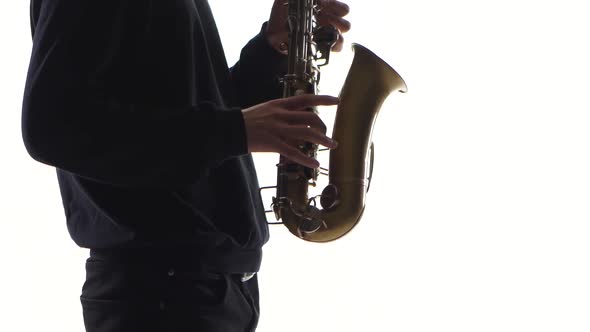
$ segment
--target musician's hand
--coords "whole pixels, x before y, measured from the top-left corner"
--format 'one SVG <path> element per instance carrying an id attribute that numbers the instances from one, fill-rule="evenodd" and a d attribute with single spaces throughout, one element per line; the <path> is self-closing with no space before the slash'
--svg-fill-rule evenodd
<path id="1" fill-rule="evenodd" d="M 335 0 L 318 0 L 320 9 L 317 19 L 320 26 L 331 25 L 337 29 L 339 33 L 338 39 L 332 49 L 333 51 L 338 52 L 342 50 L 344 41 L 343 34 L 347 32 L 351 29 L 351 23 L 342 17 L 347 15 L 350 10 L 348 5 L 342 2 Z"/>
<path id="2" fill-rule="evenodd" d="M 337 52 L 341 51 L 343 47 L 343 34 L 349 31 L 351 27 L 351 23 L 343 18 L 349 13 L 349 6 L 343 2 L 336 0 L 318 0 L 319 12 L 317 16 L 318 22 L 320 26 L 329 25 L 334 26 L 339 32 L 339 37 L 332 49 Z M 270 44 L 279 52 L 286 54 L 287 50 L 281 47 L 281 44 L 286 45 L 288 42 L 287 6 L 285 4 L 288 0 L 275 0 L 273 6 L 267 28 L 267 32 L 266 36 Z"/>
<path id="3" fill-rule="evenodd" d="M 276 152 L 297 163 L 312 168 L 316 168 L 320 165 L 316 160 L 302 153 L 297 147 L 298 142 L 309 142 L 322 145 L 334 149 L 338 144 L 326 136 L 326 127 L 318 115 L 304 110 L 309 107 L 323 105 L 338 105 L 338 98 L 330 96 L 309 94 L 280 99 L 277 99 L 251 107 L 242 111 L 245 123 L 249 152 Z"/>

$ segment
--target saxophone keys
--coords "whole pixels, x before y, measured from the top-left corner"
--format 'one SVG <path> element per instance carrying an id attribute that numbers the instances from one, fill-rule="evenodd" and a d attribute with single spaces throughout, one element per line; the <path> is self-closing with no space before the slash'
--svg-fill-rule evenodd
<path id="1" fill-rule="evenodd" d="M 314 206 L 308 206 L 307 210 L 305 214 L 301 220 L 301 222 L 298 227 L 298 231 L 300 238 L 304 238 L 304 234 L 308 234 L 317 232 L 322 226 L 328 228 L 324 221 L 320 218 L 322 213 L 321 210 Z"/>

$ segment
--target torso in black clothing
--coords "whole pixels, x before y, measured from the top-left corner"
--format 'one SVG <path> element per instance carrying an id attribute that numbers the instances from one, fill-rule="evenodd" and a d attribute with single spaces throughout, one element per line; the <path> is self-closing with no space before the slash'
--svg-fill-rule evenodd
<path id="1" fill-rule="evenodd" d="M 70 235 L 79 246 L 88 248 L 189 247 L 196 251 L 224 253 L 230 266 L 233 253 L 256 271 L 260 261 L 260 248 L 268 239 L 268 231 L 252 157 L 247 152 L 240 107 L 279 96 L 280 90 L 277 78 L 282 74 L 285 59 L 269 47 L 261 32 L 244 49 L 239 63 L 229 70 L 208 2 L 201 0 L 99 1 L 95 2 L 68 0 L 31 0 L 31 10 L 34 44 L 23 109 L 23 131 L 27 148 L 35 159 L 56 167 Z M 49 143 L 40 143 L 38 136 L 53 137 Z M 258 81 L 244 78 L 255 72 L 259 74 Z"/>

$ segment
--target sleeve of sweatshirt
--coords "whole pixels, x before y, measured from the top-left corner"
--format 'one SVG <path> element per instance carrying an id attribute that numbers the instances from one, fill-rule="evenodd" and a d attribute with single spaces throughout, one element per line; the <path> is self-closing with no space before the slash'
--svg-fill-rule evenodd
<path id="1" fill-rule="evenodd" d="M 247 44 L 241 51 L 239 60 L 230 70 L 233 87 L 237 94 L 240 106 L 246 108 L 272 99 L 276 99 L 282 97 L 282 85 L 280 81 L 287 72 L 288 58 L 287 56 L 276 51 L 270 44 L 265 36 L 266 27 L 267 23 L 264 23 L 259 33 L 252 39 Z"/>
<path id="2" fill-rule="evenodd" d="M 118 45 L 112 37 L 114 25 L 120 22 L 121 7 L 127 1 L 109 1 L 49 0 L 43 2 L 35 22 L 32 52 L 24 95 L 22 119 L 23 140 L 30 155 L 38 161 L 95 181 L 124 186 L 175 186 L 194 182 L 210 167 L 226 159 L 248 153 L 242 112 L 239 108 L 219 110 L 211 103 L 201 103 L 191 107 L 172 109 L 161 109 L 130 105 L 96 99 L 89 85 L 101 65 L 101 58 L 108 49 L 109 54 L 116 54 Z"/>

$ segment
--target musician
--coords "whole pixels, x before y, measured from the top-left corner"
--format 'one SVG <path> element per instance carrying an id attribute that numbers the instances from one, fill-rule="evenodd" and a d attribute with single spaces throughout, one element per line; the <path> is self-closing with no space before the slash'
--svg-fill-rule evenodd
<path id="1" fill-rule="evenodd" d="M 228 69 L 214 20 L 206 0 L 101 0 L 31 0 L 33 47 L 24 97 L 22 123 L 24 143 L 32 158 L 56 168 L 69 232 L 76 244 L 91 251 L 86 263 L 87 276 L 81 294 L 85 327 L 88 332 L 175 331 L 254 331 L 258 318 L 258 287 L 255 273 L 260 268 L 262 247 L 269 237 L 251 152 L 276 152 L 309 167 L 317 166 L 317 161 L 302 154 L 294 146 L 303 140 L 334 148 L 337 144 L 325 135 L 325 126 L 317 116 L 301 110 L 308 106 L 337 104 L 337 98 L 329 96 L 300 96 L 282 99 L 279 79 L 286 71 L 285 45 L 288 41 L 285 0 L 275 0 L 268 21 L 243 49 L 238 63 Z M 335 26 L 343 34 L 351 24 L 343 18 L 349 11 L 343 2 L 323 0 L 318 18 L 321 24 Z M 341 37 L 334 47 L 336 51 L 342 48 Z"/>

